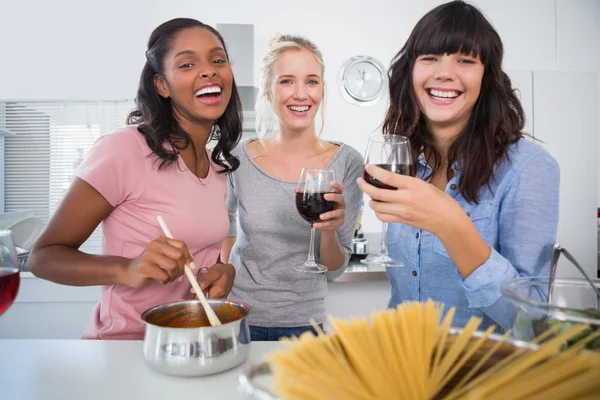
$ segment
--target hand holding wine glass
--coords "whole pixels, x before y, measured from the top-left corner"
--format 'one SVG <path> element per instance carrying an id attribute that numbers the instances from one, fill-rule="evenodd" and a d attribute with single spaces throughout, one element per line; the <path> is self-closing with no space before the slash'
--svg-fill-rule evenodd
<path id="1" fill-rule="evenodd" d="M 302 170 L 301 176 L 296 189 L 296 207 L 301 216 L 311 225 L 311 234 L 309 251 L 306 262 L 299 266 L 293 266 L 296 270 L 309 273 L 322 273 L 327 271 L 327 267 L 315 262 L 314 252 L 315 230 L 315 224 L 321 221 L 319 215 L 333 211 L 337 202 L 327 199 L 328 195 L 336 193 L 331 184 L 335 180 L 335 176 L 334 172 L 329 170 L 309 169 L 306 168 Z"/>
<path id="2" fill-rule="evenodd" d="M 418 229 L 428 231 L 440 238 L 446 235 L 452 235 L 452 231 L 447 227 L 457 227 L 464 222 L 465 213 L 458 202 L 451 196 L 428 182 L 420 179 L 413 179 L 378 168 L 374 165 L 368 165 L 369 175 L 383 184 L 396 188 L 398 190 L 383 190 L 359 181 L 359 188 L 372 199 L 369 204 L 381 221 L 402 223 Z"/>
<path id="3" fill-rule="evenodd" d="M 313 224 L 316 229 L 321 229 L 321 231 L 336 231 L 336 229 L 343 225 L 345 218 L 345 214 L 346 206 L 343 194 L 344 187 L 340 182 L 334 181 L 331 183 L 331 187 L 334 191 L 333 193 L 329 193 L 324 196 L 325 200 L 332 201 L 335 203 L 332 211 L 330 211 L 320 215 L 320 221 Z"/>
<path id="4" fill-rule="evenodd" d="M 374 164 L 381 168 L 394 173 L 402 175 L 415 176 L 415 169 L 409 140 L 405 136 L 380 134 L 372 136 L 369 140 L 365 157 L 365 167 L 370 164 Z M 380 246 L 377 254 L 369 256 L 360 262 L 367 264 L 375 264 L 387 267 L 402 267 L 405 265 L 391 258 L 388 254 L 387 247 L 387 222 L 383 222 Z M 390 191 L 398 189 L 396 187 L 386 184 L 371 176 L 365 168 L 364 175 L 364 180 L 368 183 L 380 189 L 385 189 Z"/>
<path id="5" fill-rule="evenodd" d="M 13 304 L 18 292 L 20 281 L 20 272 L 18 264 L 18 258 L 15 246 L 12 237 L 11 232 L 7 230 L 0 230 L 0 316 Z"/>

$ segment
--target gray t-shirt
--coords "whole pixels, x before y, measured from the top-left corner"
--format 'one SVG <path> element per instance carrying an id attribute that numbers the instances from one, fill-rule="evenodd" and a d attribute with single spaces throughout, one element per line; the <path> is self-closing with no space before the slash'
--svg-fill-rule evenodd
<path id="1" fill-rule="evenodd" d="M 266 173 L 252 159 L 248 152 L 248 144 L 253 138 L 242 142 L 232 153 L 240 159 L 240 167 L 229 175 L 227 203 L 231 225 L 229 236 L 236 236 L 236 242 L 232 249 L 229 261 L 236 269 L 236 277 L 229 298 L 244 302 L 252 307 L 248 320 L 251 325 L 267 327 L 289 327 L 310 325 L 311 318 L 318 323 L 325 323 L 325 297 L 327 289 L 327 280 L 341 275 L 346 267 L 350 256 L 352 240 L 362 201 L 362 193 L 355 182 L 362 173 L 363 157 L 352 147 L 339 143 L 333 143 L 340 146 L 326 168 L 334 171 L 336 180 L 344 185 L 344 196 L 346 204 L 346 214 L 344 224 L 337 230 L 340 241 L 346 251 L 346 260 L 339 270 L 318 274 L 305 273 L 294 270 L 292 266 L 304 263 L 308 253 L 311 227 L 299 214 L 295 205 L 295 190 L 297 182 L 278 179 Z M 319 261 L 320 230 L 316 229 L 315 258 Z"/>

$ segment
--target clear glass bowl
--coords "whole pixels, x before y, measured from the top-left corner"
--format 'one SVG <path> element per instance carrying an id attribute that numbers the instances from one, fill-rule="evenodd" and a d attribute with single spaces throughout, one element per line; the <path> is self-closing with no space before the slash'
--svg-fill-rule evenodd
<path id="1" fill-rule="evenodd" d="M 600 300 L 589 283 L 584 279 L 555 279 L 550 303 L 548 303 L 548 277 L 525 277 L 516 279 L 505 286 L 502 290 L 503 295 L 507 297 L 515 307 L 515 318 L 512 335 L 517 339 L 531 341 L 555 325 L 560 325 L 559 333 L 570 328 L 575 324 L 588 324 L 591 328 L 565 345 L 569 345 L 585 337 L 592 331 L 600 329 Z M 588 349 L 600 350 L 600 337 L 587 345 Z M 600 289 L 600 279 L 591 279 L 592 283 Z"/>

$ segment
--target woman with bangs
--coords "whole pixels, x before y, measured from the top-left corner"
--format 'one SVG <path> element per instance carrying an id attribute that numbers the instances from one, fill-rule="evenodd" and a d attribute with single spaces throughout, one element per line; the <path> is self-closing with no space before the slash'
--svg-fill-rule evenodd
<path id="1" fill-rule="evenodd" d="M 407 136 L 410 140 L 416 167 L 416 177 L 400 176 L 371 165 L 366 168 L 370 175 L 398 190 L 378 189 L 359 178 L 359 187 L 372 198 L 370 205 L 380 220 L 389 222 L 388 241 L 390 255 L 405 264 L 404 268 L 386 268 L 393 289 L 389 306 L 394 306 L 404 301 L 433 299 L 445 303 L 447 309 L 457 307 L 453 325 L 464 326 L 472 315 L 482 318 L 481 329 L 496 324 L 501 331 L 512 327 L 515 313 L 501 293 L 501 287 L 517 277 L 549 275 L 552 248 L 557 232 L 559 197 L 559 170 L 556 162 L 541 146 L 526 138 L 524 131 L 524 112 L 507 75 L 502 70 L 503 45 L 498 34 L 478 9 L 462 1 L 454 1 L 439 6 L 429 12 L 417 23 L 405 45 L 395 57 L 389 71 L 390 104 L 383 126 L 384 133 Z"/>

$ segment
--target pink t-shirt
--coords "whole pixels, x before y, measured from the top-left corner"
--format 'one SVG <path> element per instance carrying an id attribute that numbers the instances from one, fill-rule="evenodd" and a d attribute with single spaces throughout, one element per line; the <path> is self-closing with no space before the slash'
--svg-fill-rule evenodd
<path id="1" fill-rule="evenodd" d="M 174 237 L 185 242 L 198 268 L 209 267 L 216 263 L 222 243 L 229 231 L 229 221 L 225 202 L 227 189 L 226 175 L 217 173 L 218 166 L 211 165 L 208 176 L 201 180 L 188 170 L 182 159 L 158 171 L 159 161 L 152 153 L 145 140 L 135 126 L 129 126 L 114 133 L 101 137 L 95 144 L 78 170 L 77 176 L 92 185 L 114 208 L 102 223 L 104 255 L 122 256 L 131 259 L 138 257 L 151 241 L 164 235 L 155 217 L 161 214 Z M 183 299 L 189 295 L 190 285 L 186 278 L 166 284 L 151 280 L 143 288 L 135 289 L 122 285 L 102 286 L 101 299 L 94 309 L 89 323 L 83 335 L 82 339 L 144 339 L 144 324 L 139 316 L 146 310 L 157 305 Z"/>

